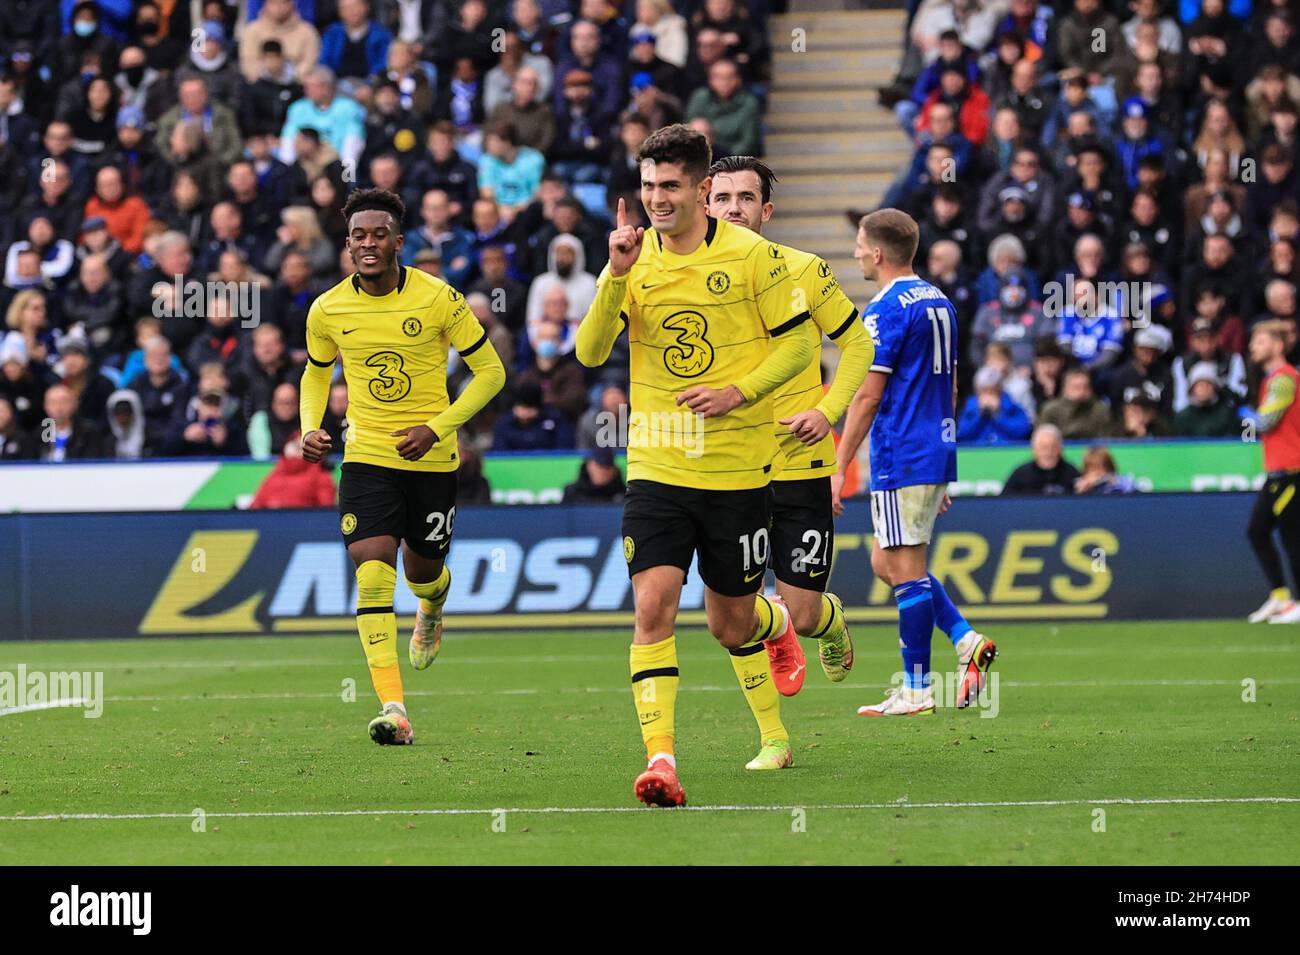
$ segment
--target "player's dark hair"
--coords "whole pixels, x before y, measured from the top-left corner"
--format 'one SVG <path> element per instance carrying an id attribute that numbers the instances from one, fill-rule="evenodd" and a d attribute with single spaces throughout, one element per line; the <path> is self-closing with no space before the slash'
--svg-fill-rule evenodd
<path id="1" fill-rule="evenodd" d="M 919 243 L 919 226 L 911 216 L 897 209 L 883 208 L 864 216 L 859 224 L 869 242 L 883 250 L 888 261 L 895 266 L 910 266 L 916 254 Z"/>
<path id="2" fill-rule="evenodd" d="M 750 171 L 757 175 L 761 183 L 762 202 L 766 204 L 770 201 L 772 183 L 779 181 L 772 169 L 760 159 L 751 156 L 738 155 L 726 157 L 713 163 L 709 170 L 710 176 L 726 173 L 734 173 L 742 171 Z"/>
<path id="3" fill-rule="evenodd" d="M 405 206 L 401 198 L 391 191 L 375 188 L 353 190 L 342 207 L 342 212 L 345 222 L 349 223 L 353 215 L 359 212 L 375 210 L 385 212 L 392 216 L 395 224 L 399 230 L 405 218 Z"/>
<path id="4" fill-rule="evenodd" d="M 638 151 L 637 164 L 649 160 L 658 163 L 680 163 L 693 184 L 697 184 L 707 176 L 712 157 L 712 151 L 707 139 L 703 134 L 683 124 L 673 124 L 659 129 L 648 136 Z"/>

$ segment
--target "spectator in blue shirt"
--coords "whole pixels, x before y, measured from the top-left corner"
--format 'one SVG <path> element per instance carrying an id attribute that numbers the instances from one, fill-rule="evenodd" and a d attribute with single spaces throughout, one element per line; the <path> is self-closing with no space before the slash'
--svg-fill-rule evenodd
<path id="1" fill-rule="evenodd" d="M 517 131 L 513 123 L 505 120 L 498 120 L 486 126 L 484 140 L 484 151 L 478 162 L 477 178 L 480 189 L 490 189 L 506 217 L 512 219 L 517 212 L 531 202 L 540 184 L 546 161 L 538 150 L 519 144 Z"/>
<path id="2" fill-rule="evenodd" d="M 308 74 L 303 84 L 306 96 L 290 105 L 281 135 L 282 160 L 290 163 L 294 162 L 293 145 L 296 134 L 304 128 L 314 129 L 338 154 L 345 164 L 354 168 L 364 145 L 365 133 L 363 108 L 353 100 L 336 92 L 335 74 L 328 67 L 318 66 Z"/>
<path id="3" fill-rule="evenodd" d="M 449 284 L 461 291 L 465 291 L 474 268 L 475 260 L 474 237 L 472 233 L 456 224 L 451 216 L 451 204 L 447 192 L 441 189 L 431 189 L 424 193 L 420 208 L 422 223 L 415 231 L 409 232 L 401 254 L 403 263 L 409 266 L 415 265 L 417 253 L 430 248 L 438 252 L 443 276 Z"/>
<path id="4" fill-rule="evenodd" d="M 1016 443 L 1027 440 L 1032 430 L 1032 424 L 1026 411 L 1003 390 L 1001 375 L 997 369 L 985 365 L 974 376 L 974 394 L 968 398 L 958 423 L 958 441 L 962 444 L 986 445 Z"/>
<path id="5" fill-rule="evenodd" d="M 981 272 L 976 281 L 976 306 L 997 300 L 1006 277 L 1013 273 L 1019 273 L 1023 279 L 1030 300 L 1042 301 L 1042 289 L 1038 273 L 1026 267 L 1027 254 L 1022 242 L 1013 235 L 1006 234 L 997 236 L 988 246 L 988 266 Z"/>
<path id="6" fill-rule="evenodd" d="M 1202 0 L 1179 0 L 1178 6 L 1179 20 L 1184 24 L 1192 24 L 1201 14 Z M 1226 5 L 1228 14 L 1240 21 L 1245 21 L 1250 17 L 1254 0 L 1230 0 Z M 1221 10 L 1225 4 L 1218 4 Z"/>
<path id="7" fill-rule="evenodd" d="M 940 76 L 947 65 L 954 64 L 963 69 L 968 86 L 980 81 L 980 72 L 976 56 L 964 47 L 957 30 L 948 29 L 939 36 L 939 56 L 920 73 L 908 98 L 899 101 L 894 107 L 897 118 L 905 133 L 910 137 L 915 136 L 915 120 L 930 94 L 940 87 Z"/>
<path id="8" fill-rule="evenodd" d="M 1074 297 L 1061 314 L 1058 341 L 1062 348 L 1074 356 L 1081 365 L 1094 371 L 1114 365 L 1122 354 L 1124 346 L 1124 326 L 1120 311 L 1112 302 L 1100 301 L 1096 284 L 1088 279 L 1072 279 Z"/>
<path id="9" fill-rule="evenodd" d="M 1139 186 L 1138 167 L 1140 162 L 1145 156 L 1165 154 L 1164 143 L 1153 132 L 1149 118 L 1150 108 L 1141 97 L 1133 96 L 1127 99 L 1123 106 L 1120 135 L 1114 144 L 1125 182 L 1129 189 L 1135 189 Z"/>
<path id="10" fill-rule="evenodd" d="M 562 58 L 556 67 L 552 96 L 556 115 L 564 116 L 567 108 L 564 78 L 573 70 L 580 70 L 591 75 L 591 86 L 595 95 L 593 112 L 600 115 L 616 115 L 625 100 L 620 64 L 601 53 L 601 36 L 599 28 L 589 20 L 578 20 L 570 30 L 570 53 Z"/>
<path id="11" fill-rule="evenodd" d="M 173 367 L 171 347 L 165 338 L 158 336 L 143 343 L 144 369 L 127 382 L 127 387 L 139 394 L 145 423 L 145 450 L 147 455 L 161 454 L 185 423 L 190 388 Z"/>
<path id="12" fill-rule="evenodd" d="M 370 6 L 367 0 L 339 0 L 338 9 L 340 21 L 327 28 L 322 37 L 320 63 L 334 71 L 335 75 L 342 78 L 364 78 L 383 73 L 386 69 L 388 49 L 393 37 L 388 30 L 370 17 Z"/>
<path id="13" fill-rule="evenodd" d="M 571 449 L 575 446 L 573 425 L 559 411 L 544 404 L 540 386 L 535 383 L 525 383 L 516 390 L 510 414 L 503 416 L 495 425 L 492 449 L 499 451 L 549 451 Z"/>

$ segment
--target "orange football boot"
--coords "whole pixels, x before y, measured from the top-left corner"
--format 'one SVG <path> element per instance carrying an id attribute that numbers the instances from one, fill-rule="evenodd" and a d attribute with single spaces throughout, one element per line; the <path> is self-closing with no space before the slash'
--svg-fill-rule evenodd
<path id="1" fill-rule="evenodd" d="M 686 795 L 678 779 L 676 768 L 666 759 L 658 759 L 638 776 L 634 784 L 634 793 L 637 799 L 649 806 L 670 807 L 677 807 L 686 805 Z"/>
<path id="2" fill-rule="evenodd" d="M 787 625 L 782 634 L 774 640 L 765 641 L 771 675 L 778 690 L 783 696 L 791 697 L 797 694 L 803 686 L 806 675 L 806 657 L 793 624 L 790 612 L 781 598 L 776 596 L 768 598 L 778 604 L 785 610 Z"/>

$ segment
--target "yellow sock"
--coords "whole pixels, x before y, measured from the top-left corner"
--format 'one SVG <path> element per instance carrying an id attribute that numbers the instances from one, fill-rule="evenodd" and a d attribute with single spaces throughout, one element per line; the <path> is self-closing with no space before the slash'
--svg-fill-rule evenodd
<path id="1" fill-rule="evenodd" d="M 780 695 L 770 676 L 768 655 L 761 639 L 756 637 L 750 643 L 729 651 L 732 665 L 748 704 L 758 724 L 761 742 L 772 740 L 789 740 L 789 734 L 780 717 Z"/>
<path id="2" fill-rule="evenodd" d="M 755 597 L 755 609 L 758 619 L 758 629 L 752 637 L 752 641 L 763 641 L 779 637 L 785 630 L 785 611 L 764 594 L 760 592 Z"/>
<path id="3" fill-rule="evenodd" d="M 1291 595 L 1289 589 L 1285 587 L 1274 589 L 1271 593 L 1271 597 L 1275 600 L 1283 602 L 1290 601 L 1291 599 Z"/>
<path id="4" fill-rule="evenodd" d="M 674 635 L 661 642 L 652 644 L 633 644 L 630 649 L 630 668 L 634 698 L 648 760 L 663 752 L 673 756 L 675 702 L 679 681 L 679 674 Z"/>
<path id="5" fill-rule="evenodd" d="M 431 582 L 416 583 L 407 578 L 406 582 L 411 592 L 421 599 L 421 608 L 426 615 L 434 613 L 441 609 L 448 596 L 451 578 L 449 569 L 445 564 L 438 578 Z"/>
<path id="6" fill-rule="evenodd" d="M 395 568 L 381 561 L 371 560 L 362 563 L 356 570 L 358 589 L 358 606 L 356 619 L 359 636 L 366 655 L 373 685 L 381 704 L 395 703 L 404 704 L 404 698 L 397 654 L 397 628 L 393 602 L 396 574 Z"/>
<path id="7" fill-rule="evenodd" d="M 843 627 L 845 623 L 843 613 L 839 606 L 826 594 L 822 594 L 821 600 L 822 604 L 821 614 L 817 628 L 812 634 L 802 635 L 812 639 L 821 639 L 838 633 Z"/>

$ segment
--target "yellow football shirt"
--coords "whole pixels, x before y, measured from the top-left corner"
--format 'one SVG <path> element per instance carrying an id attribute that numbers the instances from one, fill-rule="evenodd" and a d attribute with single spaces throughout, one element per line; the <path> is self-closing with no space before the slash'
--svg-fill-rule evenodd
<path id="1" fill-rule="evenodd" d="M 309 310 L 306 335 L 309 360 L 318 367 L 329 367 L 341 355 L 349 399 L 344 460 L 410 471 L 454 471 L 458 466 L 456 430 L 437 432 L 438 440 L 420 461 L 406 461 L 395 452 L 400 438 L 391 436 L 392 431 L 424 424 L 450 406 L 446 383 L 449 346 L 465 357 L 484 347 L 491 349 L 485 330 L 465 303 L 464 296 L 442 280 L 417 269 L 401 267 L 397 288 L 382 297 L 364 292 L 353 275 L 320 296 Z"/>
<path id="2" fill-rule="evenodd" d="M 799 331 L 814 342 L 814 358 L 806 368 L 773 394 L 776 421 L 816 407 L 823 399 L 820 359 L 823 334 L 835 341 L 851 329 L 858 320 L 857 308 L 841 288 L 829 264 L 816 255 L 787 246 L 779 246 L 786 260 L 797 293 L 802 299 L 813 320 Z M 777 424 L 776 433 L 781 452 L 781 470 L 773 478 L 777 480 L 802 480 L 836 474 L 836 450 L 833 437 L 829 434 L 814 446 L 805 445 L 792 434 L 788 426 Z"/>
<path id="3" fill-rule="evenodd" d="M 808 306 L 799 304 L 781 248 L 749 230 L 709 217 L 705 241 L 690 255 L 679 255 L 666 248 L 655 229 L 647 229 L 638 259 L 628 273 L 622 307 L 629 329 L 631 394 L 628 427 L 628 477 L 699 489 L 734 490 L 765 486 L 770 479 L 777 450 L 771 395 L 745 403 L 726 415 L 705 419 L 674 403 L 677 395 L 698 384 L 721 390 L 737 382 L 767 359 L 772 336 L 789 331 L 805 319 Z"/>

